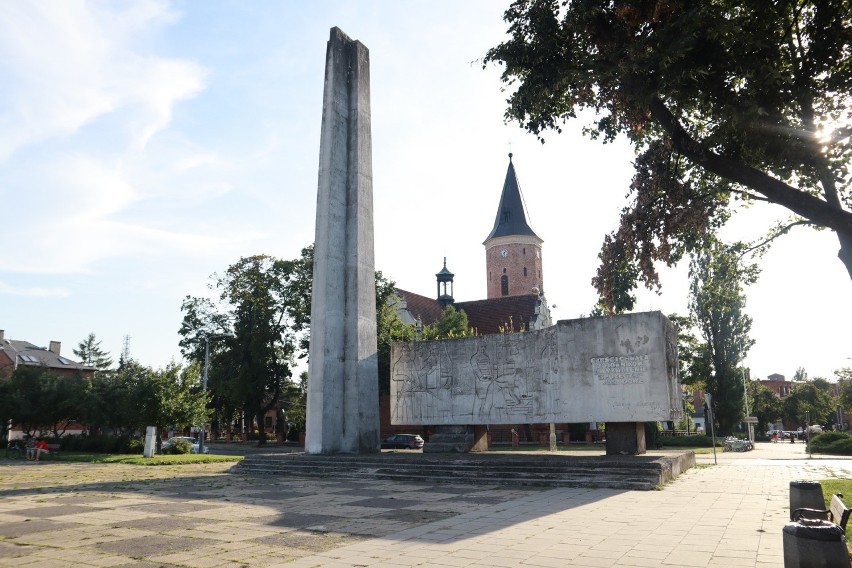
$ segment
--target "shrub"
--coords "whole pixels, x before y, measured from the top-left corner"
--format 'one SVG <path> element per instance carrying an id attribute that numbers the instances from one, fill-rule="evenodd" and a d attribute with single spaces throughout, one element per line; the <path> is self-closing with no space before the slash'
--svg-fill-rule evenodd
<path id="1" fill-rule="evenodd" d="M 664 446 L 671 447 L 712 447 L 712 437 L 702 434 L 686 436 L 670 437 L 660 438 Z M 717 440 L 717 445 L 722 445 L 718 439 Z"/>
<path id="2" fill-rule="evenodd" d="M 139 438 L 134 438 L 127 436 L 95 435 L 96 436 L 80 435 L 78 436 L 67 436 L 62 438 L 61 443 L 63 451 L 69 451 L 103 453 L 110 453 L 117 454 L 141 452 L 145 442 Z M 136 451 L 132 450 L 138 444 L 140 449 Z"/>
<path id="3" fill-rule="evenodd" d="M 144 453 L 145 440 L 142 438 L 130 438 L 128 445 L 128 453 L 135 454 Z"/>
<path id="4" fill-rule="evenodd" d="M 838 455 L 852 455 L 852 435 L 847 433 L 830 431 L 815 436 L 810 442 L 810 449 L 812 452 Z"/>
<path id="5" fill-rule="evenodd" d="M 169 446 L 162 448 L 162 453 L 176 455 L 187 454 L 191 453 L 192 443 L 187 440 L 179 439 L 174 439 Z"/>

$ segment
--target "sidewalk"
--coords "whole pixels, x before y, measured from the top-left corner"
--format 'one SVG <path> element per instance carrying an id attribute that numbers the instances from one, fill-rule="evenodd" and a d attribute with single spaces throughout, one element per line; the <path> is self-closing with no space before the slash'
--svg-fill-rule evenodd
<path id="1" fill-rule="evenodd" d="M 761 444 L 746 453 L 718 453 L 716 466 L 711 453 L 698 455 L 698 465 L 659 491 L 640 492 L 603 489 L 541 489 L 525 487 L 454 485 L 416 485 L 364 479 L 355 482 L 330 479 L 231 475 L 224 464 L 172 467 L 111 466 L 67 463 L 0 462 L 0 566 L 60 567 L 85 566 L 297 567 L 440 566 L 466 567 L 643 566 L 783 566 L 781 529 L 788 519 L 789 480 L 852 476 L 852 459 L 807 459 L 804 444 Z"/>
<path id="2" fill-rule="evenodd" d="M 319 554 L 286 565 L 294 567 L 449 566 L 456 567 L 521 566 L 526 568 L 679 566 L 684 567 L 783 567 L 782 528 L 789 519 L 789 481 L 800 479 L 848 478 L 852 473 L 852 459 L 820 458 L 808 459 L 804 444 L 763 443 L 750 452 L 717 452 L 715 463 L 713 453 L 697 455 L 698 466 L 657 492 L 626 492 L 607 490 L 555 489 L 489 508 L 477 510 L 443 521 Z"/>

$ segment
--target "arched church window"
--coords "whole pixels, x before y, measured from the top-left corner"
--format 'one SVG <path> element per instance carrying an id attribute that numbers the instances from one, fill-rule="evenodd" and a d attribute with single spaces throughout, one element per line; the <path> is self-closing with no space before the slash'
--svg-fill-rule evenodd
<path id="1" fill-rule="evenodd" d="M 508 296 L 509 292 L 508 276 L 504 274 L 504 275 L 501 276 L 501 295 L 504 296 Z"/>

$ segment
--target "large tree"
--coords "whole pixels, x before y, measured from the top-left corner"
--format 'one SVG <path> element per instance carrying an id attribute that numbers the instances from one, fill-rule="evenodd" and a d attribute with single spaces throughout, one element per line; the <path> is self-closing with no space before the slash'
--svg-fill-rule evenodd
<path id="1" fill-rule="evenodd" d="M 832 229 L 840 239 L 840 256 L 852 278 L 852 220 L 848 166 L 852 152 L 852 24 L 850 0 L 782 0 L 745 3 L 733 0 L 570 0 L 516 0 L 504 14 L 510 38 L 487 52 L 484 62 L 504 65 L 502 79 L 511 89 L 506 116 L 540 137 L 587 108 L 597 113 L 597 120 L 587 128 L 591 135 L 608 141 L 624 133 L 637 149 L 636 173 L 631 186 L 632 202 L 622 212 L 620 228 L 606 238 L 601 253 L 602 263 L 593 281 L 610 311 L 631 309 L 637 280 L 659 287 L 654 261 L 675 263 L 724 222 L 734 203 L 758 200 L 782 205 L 795 216 L 786 227 L 775 227 L 775 235 L 796 224 Z"/>
<path id="2" fill-rule="evenodd" d="M 712 394 L 716 419 L 721 433 L 726 434 L 731 432 L 744 415 L 744 396 L 743 371 L 739 366 L 748 349 L 753 343 L 749 336 L 752 320 L 744 311 L 745 305 L 744 285 L 753 282 L 757 275 L 757 268 L 742 261 L 738 247 L 731 247 L 714 240 L 695 254 L 690 264 L 690 311 L 705 342 L 706 357 L 712 364 L 712 372 L 706 377 L 706 390 Z"/>
<path id="3" fill-rule="evenodd" d="M 265 414 L 277 405 L 282 392 L 292 377 L 293 358 L 296 348 L 296 338 L 290 315 L 291 298 L 288 294 L 288 286 L 293 274 L 293 263 L 264 255 L 255 255 L 242 258 L 227 269 L 224 274 L 215 277 L 215 286 L 220 292 L 218 305 L 209 299 L 187 297 L 183 303 L 184 319 L 180 332 L 183 338 L 180 343 L 185 355 L 203 362 L 205 338 L 218 333 L 231 333 L 234 337 L 218 343 L 227 355 L 212 358 L 232 372 L 227 376 L 219 375 L 218 394 L 234 404 L 238 404 L 247 416 L 254 417 L 262 430 Z M 265 436 L 261 435 L 258 440 L 261 445 L 265 444 Z"/>
<path id="4" fill-rule="evenodd" d="M 783 399 L 783 417 L 785 423 L 796 426 L 804 426 L 806 421 L 806 412 L 810 412 L 810 424 L 816 424 L 825 425 L 835 407 L 834 402 L 828 392 L 811 381 L 797 384 L 793 387 L 791 394 Z"/>

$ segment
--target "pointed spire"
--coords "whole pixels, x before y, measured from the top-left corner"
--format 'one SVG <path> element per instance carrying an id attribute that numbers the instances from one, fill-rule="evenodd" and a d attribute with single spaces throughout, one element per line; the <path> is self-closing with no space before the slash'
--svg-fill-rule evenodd
<path id="1" fill-rule="evenodd" d="M 509 153 L 509 164 L 495 221 L 494 226 L 486 241 L 496 237 L 514 235 L 527 235 L 539 238 L 528 225 L 526 211 L 519 185 L 512 160 L 513 154 Z"/>

